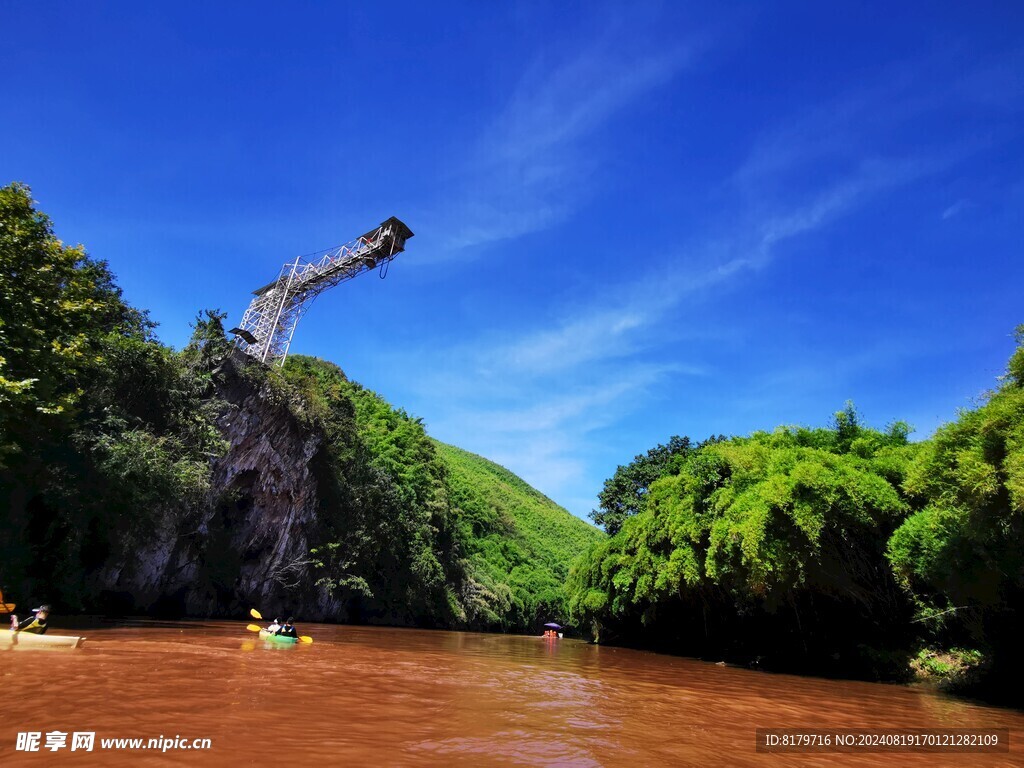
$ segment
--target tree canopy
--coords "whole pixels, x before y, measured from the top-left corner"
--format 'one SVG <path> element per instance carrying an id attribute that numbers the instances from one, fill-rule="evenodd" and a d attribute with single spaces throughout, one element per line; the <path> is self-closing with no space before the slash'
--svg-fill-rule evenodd
<path id="1" fill-rule="evenodd" d="M 850 402 L 835 415 L 830 428 L 781 427 L 774 431 L 716 440 L 677 454 L 660 445 L 618 472 L 605 486 L 617 534 L 595 545 L 573 567 L 567 585 L 572 616 L 602 639 L 788 668 L 858 676 L 901 677 L 917 649 L 971 647 L 985 660 L 976 680 L 989 692 L 1006 689 L 1001 681 L 1021 679 L 1021 611 L 1024 595 L 1024 325 L 1004 378 L 979 407 L 965 411 L 923 443 L 909 443 L 909 426 L 899 421 L 882 431 L 866 427 Z"/>
<path id="2" fill-rule="evenodd" d="M 602 491 L 598 495 L 599 509 L 592 512 L 590 517 L 610 535 L 614 535 L 621 529 L 623 521 L 643 510 L 651 483 L 663 476 L 678 471 L 683 459 L 695 448 L 688 437 L 672 436 L 666 444 L 659 444 L 645 453 L 636 456 L 629 464 L 619 466 L 613 476 L 605 481 Z"/>
<path id="3" fill-rule="evenodd" d="M 918 603 L 920 624 L 936 639 L 949 638 L 991 650 L 993 678 L 1021 680 L 1024 669 L 1019 653 L 1024 641 L 1020 611 L 1024 603 L 1024 325 L 1016 329 L 1017 346 L 1000 385 L 979 408 L 964 411 L 957 420 L 940 428 L 924 445 L 909 468 L 904 488 L 916 508 L 888 541 L 887 556 L 899 578 Z"/>
<path id="4" fill-rule="evenodd" d="M 675 469 L 650 484 L 645 509 L 625 521 L 619 534 L 593 550 L 570 574 L 570 605 L 578 620 L 622 636 L 636 621 L 658 645 L 681 641 L 686 650 L 712 653 L 723 644 L 751 657 L 774 653 L 782 662 L 817 652 L 824 660 L 853 625 L 871 625 L 883 634 L 902 610 L 898 587 L 884 567 L 882 542 L 908 511 L 898 486 L 911 451 L 902 425 L 883 433 L 861 427 L 852 411 L 843 411 L 834 429 L 781 428 L 773 432 L 710 442 L 684 456 Z"/>
<path id="5" fill-rule="evenodd" d="M 146 315 L 126 305 L 105 262 L 91 259 L 81 247 L 67 247 L 55 237 L 49 217 L 35 209 L 28 187 L 16 183 L 0 189 L 0 517 L 0 576 L 6 584 L 30 589 L 43 583 L 67 605 L 83 608 L 95 595 L 98 575 L 104 568 L 123 567 L 127 556 L 155 528 L 197 512 L 209 487 L 209 461 L 222 447 L 204 398 L 203 384 L 183 358 L 155 341 Z"/>

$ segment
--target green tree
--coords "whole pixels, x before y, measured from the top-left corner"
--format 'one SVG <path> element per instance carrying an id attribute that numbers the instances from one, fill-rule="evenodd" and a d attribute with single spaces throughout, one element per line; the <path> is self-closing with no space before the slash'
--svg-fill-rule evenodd
<path id="1" fill-rule="evenodd" d="M 222 448 L 213 420 L 213 406 L 203 398 L 203 385 L 173 351 L 157 343 L 145 314 L 126 305 L 105 262 L 90 259 L 81 247 L 66 247 L 55 237 L 49 217 L 35 209 L 28 187 L 15 184 L 0 189 L 0 532 L 0 574 L 5 582 L 26 592 L 46 593 L 54 601 L 81 608 L 91 598 L 91 578 L 105 568 L 132 569 L 139 549 L 156 531 L 200 511 L 209 487 L 209 459 Z"/>
<path id="2" fill-rule="evenodd" d="M 672 436 L 667 444 L 659 444 L 645 453 L 635 456 L 631 463 L 619 466 L 612 477 L 605 481 L 602 491 L 598 493 L 599 509 L 591 512 L 590 517 L 597 525 L 602 526 L 609 535 L 614 535 L 621 529 L 623 521 L 643 510 L 650 484 L 664 475 L 677 471 L 683 459 L 695 448 L 688 437 Z"/>
<path id="3" fill-rule="evenodd" d="M 900 667 L 871 656 L 879 650 L 909 651 L 909 603 L 885 566 L 884 543 L 910 510 L 898 487 L 913 447 L 907 444 L 903 424 L 881 433 L 863 427 L 843 416 L 832 430 L 784 428 L 706 444 L 685 457 L 676 471 L 650 483 L 644 509 L 627 519 L 617 535 L 596 547 L 572 569 L 568 586 L 570 607 L 577 621 L 593 624 L 600 635 L 676 651 L 751 659 L 763 656 L 765 664 L 833 672 L 891 675 Z"/>
<path id="4" fill-rule="evenodd" d="M 29 188 L 19 183 L 0 188 L 0 467 L 7 461 L 11 453 L 28 450 L 53 430 L 66 429 L 83 394 L 87 373 L 102 363 L 102 338 L 113 331 L 143 336 L 149 328 L 144 315 L 125 305 L 105 262 L 90 259 L 80 246 L 68 247 L 55 237 L 50 219 L 34 207 Z"/>
<path id="5" fill-rule="evenodd" d="M 933 631 L 933 639 L 950 642 L 967 641 L 984 648 L 992 654 L 989 682 L 1002 688 L 1007 681 L 1019 681 L 1024 671 L 1019 652 L 1024 643 L 1020 610 L 1024 603 L 1024 325 L 1016 330 L 1017 345 L 999 388 L 978 408 L 962 412 L 955 422 L 945 425 L 924 445 L 908 471 L 904 487 L 920 508 L 893 534 L 887 549 L 893 568 L 920 605 L 919 623 Z M 1004 691 L 1012 696 L 1015 683 Z"/>

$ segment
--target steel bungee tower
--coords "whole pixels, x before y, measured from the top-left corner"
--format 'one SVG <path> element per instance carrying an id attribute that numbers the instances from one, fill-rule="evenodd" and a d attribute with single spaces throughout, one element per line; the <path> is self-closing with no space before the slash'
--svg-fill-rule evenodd
<path id="1" fill-rule="evenodd" d="M 404 250 L 406 240 L 414 234 L 399 218 L 391 217 L 374 230 L 343 245 L 286 263 L 276 280 L 253 292 L 254 298 L 244 314 L 240 326 L 231 330 L 236 336 L 236 343 L 245 353 L 265 363 L 283 365 L 298 322 L 312 301 L 323 292 L 343 282 L 380 266 L 383 276 L 391 260 Z"/>

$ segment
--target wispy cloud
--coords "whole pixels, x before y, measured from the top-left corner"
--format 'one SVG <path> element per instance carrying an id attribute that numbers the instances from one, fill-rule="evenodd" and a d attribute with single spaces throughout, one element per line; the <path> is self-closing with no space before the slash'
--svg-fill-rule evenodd
<path id="1" fill-rule="evenodd" d="M 710 375 L 711 369 L 699 360 L 652 363 L 665 355 L 657 348 L 673 337 L 668 320 L 686 300 L 736 281 L 771 262 L 784 242 L 821 226 L 847 210 L 872 189 L 902 174 L 857 177 L 825 190 L 805 205 L 758 221 L 752 220 L 727 240 L 716 240 L 683 259 L 682 267 L 616 287 L 617 301 L 597 295 L 589 306 L 578 307 L 542 327 L 526 328 L 496 344 L 492 338 L 471 339 L 448 351 L 431 351 L 431 359 L 441 366 L 430 373 L 430 363 L 423 361 L 422 393 L 443 391 L 450 395 L 429 421 L 433 433 L 502 462 L 556 499 L 569 498 L 584 480 L 586 465 L 582 458 L 595 433 L 624 419 L 659 393 L 668 382 Z"/>
<path id="2" fill-rule="evenodd" d="M 971 200 L 961 198 L 943 210 L 941 217 L 943 220 L 947 220 L 962 213 L 968 208 L 972 206 Z"/>
<path id="3" fill-rule="evenodd" d="M 763 197 L 753 202 L 740 198 L 730 216 L 734 224 L 726 234 L 711 232 L 692 249 L 674 254 L 651 273 L 592 295 L 589 301 L 534 327 L 519 328 L 497 344 L 493 338 L 468 340 L 434 358 L 459 362 L 438 372 L 443 380 L 427 375 L 421 385 L 456 395 L 430 420 L 433 432 L 505 464 L 557 500 L 576 498 L 586 481 L 586 455 L 596 433 L 624 419 L 684 377 L 703 377 L 714 373 L 709 364 L 699 359 L 666 362 L 665 345 L 677 341 L 684 307 L 741 284 L 782 256 L 787 242 L 827 226 L 880 193 L 926 176 L 956 161 L 960 153 L 952 152 L 937 156 L 866 160 L 804 194 L 802 200 Z M 776 164 L 774 174 L 788 173 L 807 159 L 794 153 L 785 164 Z M 573 509 L 582 515 L 588 508 Z"/>
<path id="4" fill-rule="evenodd" d="M 707 242 L 690 253 L 676 254 L 677 267 L 661 268 L 630 283 L 614 286 L 614 295 L 592 296 L 592 303 L 551 321 L 547 326 L 523 333 L 501 344 L 486 344 L 490 351 L 476 358 L 474 368 L 480 374 L 507 375 L 506 367 L 514 369 L 516 378 L 536 377 L 633 357 L 665 339 L 664 332 L 652 339 L 650 332 L 685 299 L 741 277 L 745 273 L 765 267 L 775 257 L 778 247 L 790 239 L 821 226 L 840 215 L 873 190 L 913 177 L 911 166 L 920 170 L 921 165 L 887 166 L 876 164 L 868 171 L 823 190 L 804 205 L 749 222 L 726 238 Z M 707 370 L 698 364 L 676 365 L 674 372 L 701 376 Z"/>
<path id="5" fill-rule="evenodd" d="M 490 328 L 447 349 L 433 350 L 416 364 L 421 399 L 437 404 L 429 418 L 433 433 L 502 462 L 554 498 L 585 514 L 584 488 L 596 494 L 600 482 L 590 475 L 594 446 L 606 427 L 619 425 L 644 405 L 686 388 L 685 380 L 716 375 L 714 363 L 702 355 L 700 313 L 729 291 L 740 288 L 787 254 L 787 245 L 836 222 L 882 194 L 946 170 L 978 150 L 985 139 L 921 146 L 916 141 L 901 148 L 885 138 L 932 113 L 951 94 L 920 86 L 921 73 L 909 69 L 881 85 L 845 95 L 763 130 L 722 185 L 722 206 L 699 224 L 703 229 L 687 233 L 689 244 L 650 262 L 648 271 L 625 281 L 590 288 L 588 297 L 508 329 Z M 694 54 L 684 47 L 654 54 L 597 49 L 584 52 L 548 71 L 539 66 L 526 76 L 476 149 L 474 163 L 481 173 L 463 178 L 465 199 L 453 207 L 466 222 L 453 230 L 448 248 L 518 236 L 559 222 L 578 204 L 593 170 L 589 138 L 632 103 L 676 77 Z M 806 360 L 768 371 L 736 399 L 761 402 L 766 384 L 809 380 Z M 877 361 L 882 350 L 873 347 L 832 372 L 848 378 Z M 958 201 L 944 212 L 945 219 L 962 211 L 967 201 Z M 447 394 L 441 405 L 431 393 Z"/>
<path id="6" fill-rule="evenodd" d="M 619 375 L 590 386 L 577 381 L 566 391 L 557 391 L 545 398 L 541 398 L 504 409 L 479 409 L 467 414 L 474 425 L 482 422 L 497 433 L 533 433 L 560 428 L 580 417 L 585 417 L 589 428 L 594 430 L 609 421 L 605 414 L 625 397 L 646 389 L 667 374 L 680 371 L 673 365 L 642 365 L 628 369 Z"/>
<path id="7" fill-rule="evenodd" d="M 628 107 L 676 77 L 695 56 L 695 44 L 677 44 L 669 46 L 624 45 L 621 37 L 611 35 L 553 66 L 539 59 L 527 71 L 502 108 L 467 155 L 447 190 L 441 193 L 438 210 L 423 219 L 440 223 L 437 251 L 419 262 L 430 263 L 452 257 L 458 250 L 520 236 L 555 225 L 586 201 L 587 191 L 594 189 L 594 170 L 600 167 L 606 150 L 596 138 L 602 126 L 626 111 Z"/>
<path id="8" fill-rule="evenodd" d="M 689 60 L 689 51 L 682 48 L 651 52 L 643 46 L 624 47 L 617 40 L 580 53 L 573 59 L 549 72 L 534 71 L 521 82 L 503 114 L 496 121 L 484 145 L 484 152 L 502 167 L 516 169 L 523 180 L 529 183 L 545 180 L 559 163 L 553 158 L 554 153 L 567 147 L 652 88 L 665 84 Z"/>
<path id="9" fill-rule="evenodd" d="M 575 368 L 582 364 L 631 354 L 635 351 L 632 336 L 650 323 L 650 313 L 641 308 L 628 306 L 615 309 L 593 309 L 581 317 L 561 318 L 555 327 L 542 329 L 514 340 L 488 354 L 488 364 L 505 360 L 528 376 Z"/>

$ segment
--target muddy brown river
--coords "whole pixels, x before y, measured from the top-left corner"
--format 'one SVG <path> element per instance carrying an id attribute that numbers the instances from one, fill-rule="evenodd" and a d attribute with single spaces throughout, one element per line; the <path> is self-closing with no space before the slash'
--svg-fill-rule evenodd
<path id="1" fill-rule="evenodd" d="M 774 675 L 650 653 L 533 637 L 302 624 L 299 632 L 315 637 L 313 645 L 281 646 L 260 641 L 239 622 L 140 622 L 74 631 L 88 640 L 77 650 L 14 650 L 0 653 L 0 758 L 4 765 L 324 765 L 785 766 L 859 766 L 1024 765 L 1024 712 L 977 705 L 909 687 Z M 998 753 L 762 753 L 755 750 L 757 728 L 816 729 L 1008 729 L 1011 751 Z"/>

